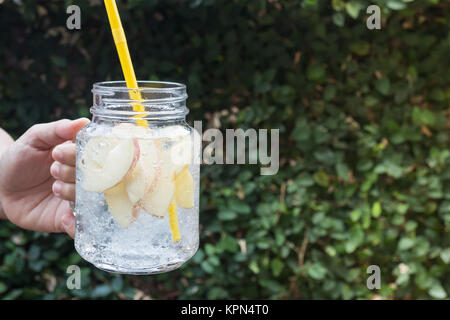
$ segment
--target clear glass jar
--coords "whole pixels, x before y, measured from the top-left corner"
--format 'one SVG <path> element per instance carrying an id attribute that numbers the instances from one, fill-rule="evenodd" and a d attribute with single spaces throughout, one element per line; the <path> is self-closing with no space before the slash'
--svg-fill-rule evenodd
<path id="1" fill-rule="evenodd" d="M 193 128 L 189 127 L 185 121 L 188 110 L 186 106 L 186 87 L 179 83 L 139 81 L 139 89 L 127 89 L 124 81 L 95 83 L 92 89 L 94 101 L 91 111 L 93 115 L 92 122 L 77 134 L 76 194 L 75 211 L 76 221 L 75 248 L 83 258 L 101 269 L 112 272 L 134 274 L 149 274 L 166 272 L 177 268 L 194 255 L 198 248 L 199 240 L 199 146 L 200 142 Z"/>

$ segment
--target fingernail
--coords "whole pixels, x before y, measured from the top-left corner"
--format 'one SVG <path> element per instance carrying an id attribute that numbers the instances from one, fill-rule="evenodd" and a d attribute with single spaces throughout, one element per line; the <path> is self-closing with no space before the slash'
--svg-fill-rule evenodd
<path id="1" fill-rule="evenodd" d="M 62 186 L 62 182 L 60 181 L 55 181 L 53 185 L 53 193 L 54 191 L 55 195 L 59 195 L 61 194 Z"/>
<path id="2" fill-rule="evenodd" d="M 59 175 L 60 169 L 60 165 L 58 163 L 54 162 L 51 167 L 50 170 L 51 174 L 55 177 L 58 177 Z"/>
<path id="3" fill-rule="evenodd" d="M 63 226 L 67 229 L 72 226 L 73 222 L 74 222 L 75 218 L 72 214 L 66 214 L 63 219 L 62 222 Z"/>
<path id="4" fill-rule="evenodd" d="M 63 156 L 63 152 L 57 147 L 53 150 L 53 158 L 56 160 L 62 160 Z"/>

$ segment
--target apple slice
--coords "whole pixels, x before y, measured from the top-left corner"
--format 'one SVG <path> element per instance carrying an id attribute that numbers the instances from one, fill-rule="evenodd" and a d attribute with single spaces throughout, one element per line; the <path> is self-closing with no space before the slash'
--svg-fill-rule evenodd
<path id="1" fill-rule="evenodd" d="M 174 180 L 175 178 L 174 167 L 168 159 L 168 152 L 160 152 L 161 159 L 158 174 L 153 184 L 147 192 L 142 202 L 143 208 L 149 213 L 156 216 L 162 217 L 167 214 L 169 206 L 173 198 L 175 190 Z"/>
<path id="2" fill-rule="evenodd" d="M 160 171 L 155 183 L 146 194 L 143 200 L 143 206 L 146 211 L 151 214 L 162 217 L 167 214 L 168 208 L 175 194 L 175 177 L 186 167 L 190 164 L 192 155 L 192 141 L 190 135 L 186 135 L 176 140 L 168 151 L 160 151 L 161 156 L 160 165 Z M 190 173 L 182 175 L 180 182 L 181 186 L 179 192 L 181 201 L 186 207 L 193 206 L 192 201 L 188 201 L 190 196 L 189 193 L 193 193 L 193 187 L 191 187 L 191 191 L 188 190 L 190 184 L 189 179 Z M 184 187 L 186 189 L 181 192 Z"/>
<path id="3" fill-rule="evenodd" d="M 149 133 L 149 129 L 148 127 L 140 126 L 130 123 L 120 123 L 120 124 L 113 127 L 111 133 L 116 136 L 120 138 L 140 138 L 148 134 Z"/>
<path id="4" fill-rule="evenodd" d="M 144 191 L 148 191 L 152 183 L 157 177 L 159 175 L 160 169 L 161 153 L 161 149 L 158 141 L 152 140 L 148 140 L 140 139 L 139 143 L 141 155 L 141 164 L 148 181 L 148 188 Z"/>
<path id="5" fill-rule="evenodd" d="M 81 160 L 79 164 L 80 164 L 81 169 L 91 166 L 98 167 L 103 167 L 105 161 L 108 154 L 121 140 L 114 138 L 108 138 L 95 136 L 88 141 L 84 147 L 84 155 Z"/>
<path id="6" fill-rule="evenodd" d="M 180 139 L 168 150 L 169 156 L 167 160 L 171 162 L 174 167 L 175 174 L 179 174 L 183 168 L 187 166 L 191 163 L 192 153 L 192 139 L 190 135 L 185 135 Z"/>
<path id="7" fill-rule="evenodd" d="M 124 182 L 127 195 L 131 202 L 134 204 L 143 198 L 147 189 L 148 182 L 141 164 L 139 160 L 134 169 L 125 177 Z"/>
<path id="8" fill-rule="evenodd" d="M 83 190 L 95 192 L 102 192 L 118 184 L 135 165 L 139 157 L 139 145 L 136 139 L 128 139 L 122 140 L 111 138 L 104 138 L 98 137 L 93 141 L 89 140 L 85 148 L 80 164 L 80 168 L 84 175 L 82 184 Z"/>
<path id="9" fill-rule="evenodd" d="M 168 138 L 171 139 L 176 138 L 183 137 L 187 135 L 190 135 L 190 130 L 186 127 L 179 125 L 171 125 L 169 126 L 165 126 L 161 128 L 158 129 L 158 135 L 166 139 Z"/>
<path id="10" fill-rule="evenodd" d="M 125 184 L 126 190 L 131 201 L 135 203 L 143 199 L 146 193 L 154 184 L 160 173 L 159 163 L 160 155 L 160 149 L 155 141 L 151 140 L 139 140 L 140 158 L 136 166 L 125 178 Z"/>
<path id="11" fill-rule="evenodd" d="M 109 189 L 104 192 L 105 199 L 108 206 L 108 210 L 113 217 L 116 222 L 124 229 L 128 228 L 130 224 L 134 222 L 137 218 L 139 211 L 139 207 L 133 204 L 128 197 L 125 187 L 124 183 L 122 182 L 113 187 Z"/>
<path id="12" fill-rule="evenodd" d="M 193 208 L 194 204 L 194 181 L 192 176 L 188 169 L 188 166 L 185 166 L 180 173 L 176 175 L 175 182 L 175 195 L 176 203 L 180 206 L 187 209 Z"/>
<path id="13" fill-rule="evenodd" d="M 144 210 L 153 215 L 160 217 L 162 217 L 167 214 L 169 206 L 173 198 L 175 190 L 175 187 L 173 179 L 173 175 L 170 176 L 161 174 L 157 182 L 145 196 L 142 203 Z"/>

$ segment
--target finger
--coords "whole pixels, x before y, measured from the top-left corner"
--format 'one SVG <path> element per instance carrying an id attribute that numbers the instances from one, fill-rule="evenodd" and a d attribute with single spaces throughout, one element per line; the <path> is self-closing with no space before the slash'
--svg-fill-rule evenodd
<path id="1" fill-rule="evenodd" d="M 58 212 L 57 216 L 55 216 L 56 221 L 55 222 L 55 229 L 51 231 L 54 232 L 65 232 L 71 236 L 73 239 L 75 235 L 75 225 L 76 227 L 74 214 L 73 214 L 68 201 L 62 201 L 59 208 L 58 207 Z"/>
<path id="2" fill-rule="evenodd" d="M 75 218 L 72 212 L 67 212 L 62 219 L 62 225 L 65 232 L 72 238 L 74 238 L 75 234 Z"/>
<path id="3" fill-rule="evenodd" d="M 20 139 L 32 146 L 39 149 L 49 149 L 68 140 L 73 140 L 80 129 L 90 122 L 85 118 L 81 118 L 76 120 L 71 120 L 65 119 L 49 123 L 33 125 Z"/>
<path id="4" fill-rule="evenodd" d="M 65 164 L 71 166 L 75 166 L 76 160 L 76 147 L 74 143 L 64 143 L 55 147 L 52 153 L 52 155 L 53 159 L 63 164 Z"/>
<path id="5" fill-rule="evenodd" d="M 75 199 L 75 184 L 73 183 L 65 183 L 59 180 L 56 180 L 53 184 L 52 189 L 53 193 L 58 197 L 65 200 L 74 201 Z"/>
<path id="6" fill-rule="evenodd" d="M 75 167 L 63 164 L 59 162 L 55 161 L 51 166 L 50 168 L 50 172 L 55 179 L 67 183 L 74 183 L 75 181 L 76 171 Z"/>

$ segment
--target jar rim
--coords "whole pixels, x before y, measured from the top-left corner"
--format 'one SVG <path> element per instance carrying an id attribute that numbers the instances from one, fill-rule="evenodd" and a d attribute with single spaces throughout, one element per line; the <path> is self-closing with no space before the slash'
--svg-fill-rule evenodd
<path id="1" fill-rule="evenodd" d="M 185 102 L 187 98 L 186 89 L 186 85 L 180 83 L 163 81 L 137 81 L 139 88 L 128 88 L 125 81 L 105 81 L 103 82 L 97 82 L 93 84 L 94 103 L 91 109 L 91 113 L 95 115 L 110 118 L 114 118 L 135 117 L 149 120 L 154 119 L 170 119 L 183 118 L 188 112 Z M 132 110 L 128 110 L 135 105 L 139 105 L 143 106 L 145 110 L 140 111 Z M 131 92 L 140 93 L 142 99 L 131 99 Z"/>
<path id="2" fill-rule="evenodd" d="M 148 93 L 157 92 L 169 92 L 175 90 L 186 90 L 186 85 L 179 83 L 175 82 L 161 81 L 153 81 L 141 80 L 137 81 L 139 88 L 128 88 L 125 81 L 122 80 L 118 81 L 107 81 L 97 82 L 93 84 L 92 92 L 97 90 L 108 89 L 116 91 L 124 91 L 137 90 L 140 92 Z M 161 85 L 166 87 L 157 87 Z"/>

